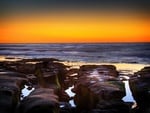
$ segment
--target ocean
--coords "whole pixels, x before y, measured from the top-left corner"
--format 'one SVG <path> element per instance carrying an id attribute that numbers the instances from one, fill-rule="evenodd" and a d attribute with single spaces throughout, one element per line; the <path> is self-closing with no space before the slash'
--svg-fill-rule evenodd
<path id="1" fill-rule="evenodd" d="M 74 43 L 60 44 L 56 44 L 52 43 L 54 44 L 0 44 L 0 56 L 11 57 L 31 58 L 56 58 L 61 60 L 70 61 L 85 62 L 104 63 L 129 63 L 150 64 L 150 43 L 88 43 L 84 44 L 80 43 L 76 44 Z"/>

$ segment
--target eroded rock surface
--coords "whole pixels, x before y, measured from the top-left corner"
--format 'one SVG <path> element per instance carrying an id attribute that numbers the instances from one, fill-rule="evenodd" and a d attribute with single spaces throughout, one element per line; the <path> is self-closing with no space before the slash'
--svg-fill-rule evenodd
<path id="1" fill-rule="evenodd" d="M 137 113 L 150 113 L 150 67 L 146 67 L 144 68 L 140 71 L 134 74 L 135 75 L 131 77 L 130 82 L 130 86 L 134 97 L 136 101 L 138 106 L 137 106 L 136 110 L 137 108 Z"/>
<path id="2" fill-rule="evenodd" d="M 86 66 L 81 66 L 79 72 L 79 76 L 76 86 L 75 84 L 75 89 L 74 89 L 76 94 L 75 97 L 75 102 L 79 110 L 86 110 L 88 111 L 93 110 L 90 112 L 94 112 L 93 109 L 95 109 L 95 111 L 99 111 L 101 113 L 107 113 L 105 112 L 114 113 L 127 113 L 129 112 L 128 108 L 123 102 L 121 99 L 125 96 L 125 92 L 124 88 L 123 83 L 119 81 L 117 77 L 119 76 L 117 71 L 115 67 L 111 65 L 84 65 Z"/>
<path id="3" fill-rule="evenodd" d="M 15 110 L 17 105 L 20 100 L 21 90 L 23 87 L 26 82 L 27 84 L 27 80 L 24 75 L 16 72 L 12 72 L 5 70 L 1 68 L 0 75 L 0 113 L 14 113 Z"/>
<path id="4" fill-rule="evenodd" d="M 20 97 L 22 96 L 21 91 L 24 87 L 25 83 L 27 85 L 29 85 L 30 83 L 31 87 L 35 87 L 35 89 L 41 88 L 42 87 L 47 89 L 47 90 L 51 89 L 54 90 L 55 94 L 56 96 L 56 94 L 60 97 L 59 100 L 60 101 L 69 101 L 69 96 L 66 94 L 64 88 L 63 90 L 64 84 L 64 80 L 66 76 L 66 66 L 63 64 L 58 62 L 58 60 L 54 59 L 25 59 L 21 60 L 21 59 L 18 61 L 4 61 L 0 62 L 0 106 L 0 113 L 13 113 L 16 107 L 20 101 Z M 26 98 L 23 98 L 23 102 L 24 100 Z M 53 99 L 53 96 L 50 97 Z"/>
<path id="5" fill-rule="evenodd" d="M 44 58 L 42 59 L 21 59 L 18 61 L 6 61 L 0 62 L 0 113 L 17 113 L 36 113 L 34 112 L 43 113 L 76 113 L 129 113 L 129 108 L 127 104 L 121 100 L 125 95 L 125 91 L 124 84 L 120 81 L 118 72 L 115 66 L 111 65 L 84 65 L 79 68 L 70 68 L 62 63 L 55 59 Z M 150 67 L 146 67 L 140 71 L 136 73 L 131 77 L 130 82 L 131 89 L 134 97 L 137 102 L 138 106 L 134 111 L 130 113 L 149 113 L 150 109 L 149 101 L 150 83 L 149 84 L 150 77 L 149 75 L 150 71 Z M 25 87 L 23 86 L 28 86 L 30 90 L 33 88 L 35 89 L 29 96 L 24 97 L 20 100 L 21 94 L 21 90 Z M 75 96 L 70 96 L 64 91 L 70 87 L 74 88 L 71 90 L 76 93 Z M 74 99 L 75 104 L 74 108 L 70 103 L 70 100 L 74 101 L 72 100 Z"/>
<path id="6" fill-rule="evenodd" d="M 55 94 L 53 89 L 43 88 L 38 88 L 34 90 L 29 96 L 24 98 L 20 103 L 18 106 L 17 111 L 16 109 L 16 113 L 58 113 L 59 109 L 59 105 L 58 96 Z"/>

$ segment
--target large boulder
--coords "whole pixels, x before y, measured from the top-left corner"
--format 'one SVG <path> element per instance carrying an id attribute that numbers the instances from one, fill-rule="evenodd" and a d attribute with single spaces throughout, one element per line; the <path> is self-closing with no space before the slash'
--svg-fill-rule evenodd
<path id="1" fill-rule="evenodd" d="M 138 106 L 137 107 L 137 113 L 149 113 L 150 111 L 150 67 L 146 67 L 142 69 L 141 70 L 141 71 L 136 72 L 130 79 L 130 84 L 131 90 L 135 100 L 136 100 Z"/>
<path id="2" fill-rule="evenodd" d="M 84 110 L 101 109 L 105 110 L 109 113 L 109 109 L 107 108 L 112 108 L 116 110 L 117 112 L 114 113 L 118 113 L 122 112 L 123 108 L 127 110 L 124 112 L 128 113 L 128 107 L 123 103 L 122 99 L 125 95 L 125 91 L 123 83 L 117 78 L 119 76 L 117 71 L 116 70 L 115 66 L 109 65 L 83 65 L 85 66 L 81 66 L 79 70 L 79 77 L 74 90 L 76 94 L 75 97 L 75 102 L 79 110 Z M 118 109 L 121 103 L 122 106 L 121 109 Z"/>
<path id="3" fill-rule="evenodd" d="M 2 70 L 4 71 L 0 73 L 0 107 L 1 105 L 0 109 L 0 113 L 14 113 L 15 109 L 17 105 L 20 100 L 21 90 L 23 87 L 26 82 L 27 84 L 27 80 L 28 79 L 24 78 L 24 75 L 14 72 L 9 72 L 11 71 Z M 20 76 L 22 77 L 19 77 Z"/>
<path id="4" fill-rule="evenodd" d="M 1 105 L 0 109 L 0 113 L 13 113 L 14 112 L 19 100 L 19 91 L 17 86 L 15 85 L 17 84 L 9 83 L 8 85 L 3 87 L 1 86 L 0 89 L 0 107 Z M 3 84 L 0 84 L 0 86 L 1 85 Z"/>
<path id="5" fill-rule="evenodd" d="M 58 98 L 55 94 L 53 89 L 43 88 L 38 88 L 34 90 L 29 96 L 24 98 L 20 103 L 20 104 L 17 109 L 16 112 L 19 113 L 57 113 L 59 110 L 59 105 Z"/>
<path id="6" fill-rule="evenodd" d="M 51 88 L 55 89 L 56 94 L 59 96 L 59 100 L 62 101 L 69 101 L 69 97 L 65 92 L 65 88 L 64 90 L 66 76 L 67 70 L 65 65 L 61 63 L 57 62 L 53 62 L 49 61 L 51 62 L 45 62 L 37 63 L 36 65 L 36 69 L 34 75 L 35 75 L 37 79 L 37 83 L 40 87 Z"/>

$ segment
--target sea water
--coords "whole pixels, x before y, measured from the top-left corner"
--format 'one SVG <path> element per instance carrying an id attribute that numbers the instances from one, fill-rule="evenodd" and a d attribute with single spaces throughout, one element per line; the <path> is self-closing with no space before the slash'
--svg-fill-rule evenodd
<path id="1" fill-rule="evenodd" d="M 150 43 L 95 43 L 97 44 L 92 43 L 80 44 L 82 43 L 77 44 L 73 43 L 61 44 L 56 44 L 52 43 L 54 44 L 0 44 L 0 56 L 28 58 L 57 58 L 61 60 L 84 62 L 92 62 L 111 63 L 135 63 L 146 64 L 150 64 Z"/>

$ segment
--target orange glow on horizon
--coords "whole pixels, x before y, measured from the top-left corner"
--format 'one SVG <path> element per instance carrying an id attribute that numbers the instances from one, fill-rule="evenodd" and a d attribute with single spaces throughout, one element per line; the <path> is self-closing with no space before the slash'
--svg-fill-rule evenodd
<path id="1" fill-rule="evenodd" d="M 120 17 L 104 17 L 95 15 L 89 16 L 91 15 L 81 16 L 83 15 L 78 16 L 68 15 L 64 16 L 52 15 L 53 16 L 43 17 L 39 18 L 35 16 L 33 16 L 29 18 L 25 17 L 21 18 L 17 17 L 8 19 L 5 20 L 0 22 L 2 26 L 0 26 L 0 43 L 52 43 L 79 42 L 132 42 L 150 42 L 150 30 L 149 25 L 150 27 L 150 21 L 142 18 L 134 17 L 126 17 L 128 18 Z"/>

